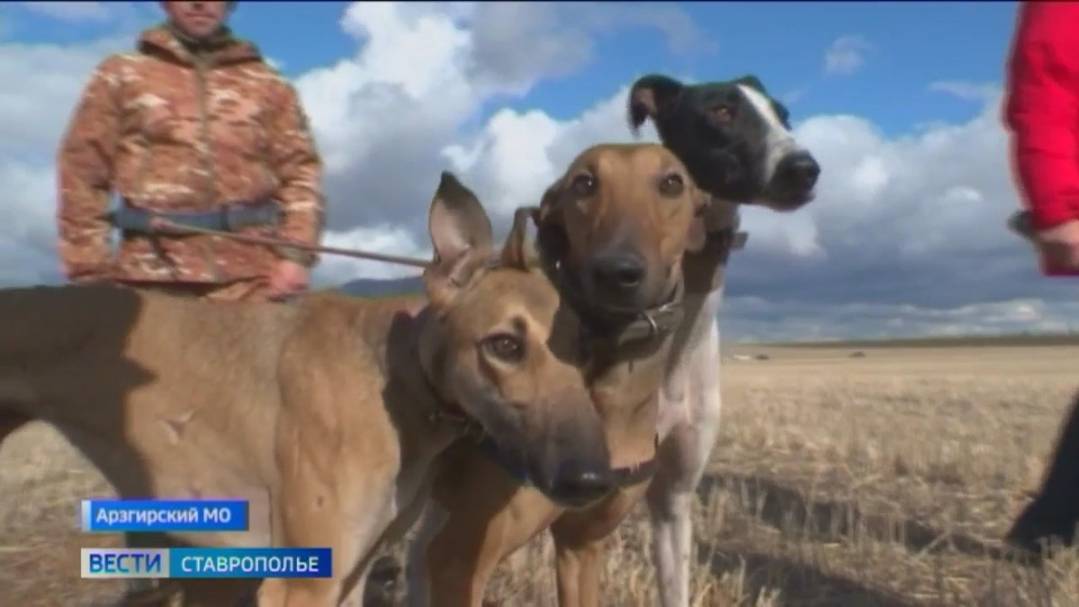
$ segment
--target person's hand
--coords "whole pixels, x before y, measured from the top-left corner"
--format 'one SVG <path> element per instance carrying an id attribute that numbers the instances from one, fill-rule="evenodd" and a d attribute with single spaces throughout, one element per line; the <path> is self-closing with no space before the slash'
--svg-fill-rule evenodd
<path id="1" fill-rule="evenodd" d="M 309 277 L 308 269 L 302 265 L 290 260 L 279 260 L 271 271 L 269 282 L 270 298 L 276 300 L 282 300 L 301 293 L 307 289 Z"/>
<path id="2" fill-rule="evenodd" d="M 1079 270 L 1079 220 L 1072 220 L 1046 230 L 1041 231 L 1036 234 L 1036 241 L 1040 249 L 1050 263 L 1068 269 Z"/>
<path id="3" fill-rule="evenodd" d="M 89 285 L 107 283 L 112 281 L 115 271 L 112 263 L 106 261 L 93 264 L 80 264 L 77 266 L 65 266 L 65 273 L 71 283 L 79 285 Z"/>

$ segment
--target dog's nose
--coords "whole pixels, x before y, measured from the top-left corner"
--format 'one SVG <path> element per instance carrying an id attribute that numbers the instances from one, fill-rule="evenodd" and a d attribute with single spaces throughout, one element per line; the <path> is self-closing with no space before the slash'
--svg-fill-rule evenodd
<path id="1" fill-rule="evenodd" d="M 781 160 L 777 168 L 777 176 L 784 183 L 797 190 L 804 191 L 812 189 L 816 183 L 820 173 L 820 166 L 810 154 L 804 151 L 790 154 Z"/>
<path id="2" fill-rule="evenodd" d="M 636 255 L 628 254 L 618 254 L 597 259 L 594 263 L 593 270 L 594 279 L 597 285 L 610 290 L 625 291 L 636 289 L 641 283 L 644 277 L 645 270 L 643 260 Z"/>
<path id="3" fill-rule="evenodd" d="M 564 504 L 573 507 L 584 506 L 597 500 L 611 491 L 613 487 L 613 482 L 609 469 L 592 467 L 579 460 L 570 460 L 563 463 L 556 474 L 551 491 L 551 497 Z"/>

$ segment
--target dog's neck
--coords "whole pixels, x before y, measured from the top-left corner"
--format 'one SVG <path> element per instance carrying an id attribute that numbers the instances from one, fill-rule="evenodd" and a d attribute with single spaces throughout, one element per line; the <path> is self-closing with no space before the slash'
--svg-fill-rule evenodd
<path id="1" fill-rule="evenodd" d="M 408 368 L 420 378 L 415 387 L 423 393 L 422 401 L 425 405 L 424 416 L 439 434 L 449 433 L 455 437 L 466 437 L 478 440 L 484 437 L 485 432 L 481 424 L 467 415 L 462 407 L 440 387 L 439 381 L 432 377 L 432 372 L 427 361 L 423 359 L 419 339 L 412 342 L 412 360 Z M 426 310 L 419 322 L 423 323 L 432 322 L 430 311 Z"/>
<path id="2" fill-rule="evenodd" d="M 731 251 L 740 247 L 745 236 L 739 232 L 740 218 L 738 204 L 713 196 L 702 218 L 705 231 L 705 242 L 700 250 L 686 253 L 683 262 L 683 273 L 687 295 L 692 299 L 700 298 L 722 288 L 727 262 Z"/>
<path id="3" fill-rule="evenodd" d="M 592 306 L 564 271 L 558 248 L 540 238 L 537 243 L 542 266 L 550 279 L 558 288 L 565 302 L 573 308 L 583 322 L 582 353 L 587 363 L 585 372 L 595 406 L 603 421 L 613 469 L 634 470 L 643 465 L 646 471 L 656 455 L 655 432 L 658 411 L 658 388 L 665 372 L 664 363 L 671 346 L 671 336 L 683 322 L 682 300 L 686 287 L 681 279 L 671 285 L 670 295 L 663 304 L 647 310 L 627 313 Z M 628 479 L 633 480 L 634 474 L 626 474 Z"/>
<path id="4" fill-rule="evenodd" d="M 457 420 L 455 404 L 447 400 L 438 383 L 438 379 L 429 375 L 420 355 L 420 339 L 427 323 L 436 322 L 434 315 L 423 298 L 415 298 L 395 307 L 389 317 L 369 324 L 382 325 L 384 334 L 382 347 L 377 348 L 377 355 L 381 357 L 380 364 L 386 374 L 384 393 L 392 414 L 399 427 L 408 429 L 410 436 L 403 436 L 407 449 L 430 451 L 433 456 L 450 445 L 465 429 L 466 419 Z"/>
<path id="5" fill-rule="evenodd" d="M 587 364 L 586 375 L 593 402 L 602 419 L 610 452 L 612 468 L 625 473 L 626 484 L 634 484 L 639 478 L 632 471 L 643 465 L 647 471 L 656 456 L 655 430 L 658 413 L 658 388 L 665 371 L 664 363 L 671 348 L 673 332 L 682 324 L 683 286 L 680 280 L 665 304 L 629 318 L 611 330 L 610 323 L 589 331 L 589 314 L 581 314 L 586 324 L 582 343 Z M 646 329 L 638 330 L 644 322 Z"/>
<path id="6" fill-rule="evenodd" d="M 704 245 L 700 250 L 687 254 L 683 262 L 683 272 L 686 284 L 685 308 L 683 321 L 673 335 L 671 350 L 666 367 L 666 386 L 685 386 L 687 365 L 692 363 L 685 358 L 699 351 L 699 344 L 708 337 L 715 328 L 722 298 L 728 259 L 732 250 L 740 247 L 738 204 L 714 198 L 705 217 L 706 237 Z M 678 387 L 673 394 L 667 394 L 661 402 L 658 431 L 661 440 L 665 437 L 672 426 L 686 415 L 685 409 L 681 408 L 684 401 Z"/>
<path id="7" fill-rule="evenodd" d="M 557 288 L 562 298 L 582 320 L 586 342 L 606 342 L 615 349 L 636 348 L 645 347 L 651 342 L 659 342 L 680 324 L 682 315 L 682 300 L 686 285 L 680 275 L 668 286 L 666 299 L 658 305 L 642 310 L 621 310 L 593 304 L 581 289 L 580 285 L 564 269 L 564 260 L 556 248 L 540 239 L 537 243 L 538 265 Z"/>

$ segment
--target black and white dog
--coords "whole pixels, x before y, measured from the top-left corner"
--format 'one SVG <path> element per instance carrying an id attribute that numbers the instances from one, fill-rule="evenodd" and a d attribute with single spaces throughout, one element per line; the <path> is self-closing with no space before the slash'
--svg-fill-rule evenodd
<path id="1" fill-rule="evenodd" d="M 718 432 L 721 405 L 720 388 L 720 336 L 717 318 L 721 302 L 728 252 L 738 246 L 738 204 L 760 204 L 778 211 L 794 211 L 812 200 L 820 168 L 811 154 L 798 145 L 790 131 L 787 108 L 770 96 L 757 78 L 749 76 L 730 81 L 688 85 L 662 75 L 649 75 L 634 82 L 629 95 L 629 123 L 635 133 L 647 118 L 652 120 L 663 143 L 679 156 L 698 185 L 714 198 L 700 221 L 707 237 L 703 251 L 688 255 L 684 263 L 686 317 L 677 334 L 673 357 L 661 390 L 659 422 L 659 465 L 647 497 L 653 529 L 652 555 L 657 571 L 661 604 L 665 607 L 689 607 L 689 569 L 693 542 L 691 510 L 695 492 L 707 464 Z"/>
<path id="2" fill-rule="evenodd" d="M 788 109 L 769 95 L 757 77 L 747 76 L 732 81 L 687 85 L 665 76 L 651 75 L 639 79 L 631 89 L 629 107 L 631 125 L 635 132 L 646 119 L 652 118 L 663 143 L 680 157 L 700 187 L 720 199 L 739 203 L 762 204 L 781 211 L 795 210 L 811 200 L 820 169 L 812 154 L 798 146 L 790 131 Z"/>

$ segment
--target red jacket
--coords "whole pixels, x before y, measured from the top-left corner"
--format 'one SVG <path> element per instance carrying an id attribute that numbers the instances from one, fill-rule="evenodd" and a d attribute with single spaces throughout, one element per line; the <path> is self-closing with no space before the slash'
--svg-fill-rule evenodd
<path id="1" fill-rule="evenodd" d="M 1015 171 L 1036 229 L 1046 229 L 1079 217 L 1079 3 L 1063 2 L 1024 2 L 1019 9 L 1019 19 L 1008 65 L 1008 87 L 1004 118 L 1014 134 L 1012 152 Z M 1079 272 L 1050 267 L 1043 262 L 1043 269 L 1050 275 L 1079 275 Z"/>

